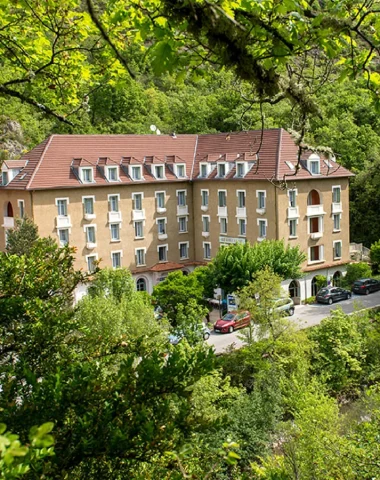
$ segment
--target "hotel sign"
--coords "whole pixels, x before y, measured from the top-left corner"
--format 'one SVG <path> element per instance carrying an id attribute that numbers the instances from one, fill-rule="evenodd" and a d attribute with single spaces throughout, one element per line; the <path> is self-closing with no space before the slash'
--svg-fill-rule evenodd
<path id="1" fill-rule="evenodd" d="M 246 239 L 244 238 L 240 238 L 228 237 L 220 236 L 219 238 L 219 242 L 222 244 L 228 245 L 229 244 L 242 243 L 242 244 L 246 243 Z"/>

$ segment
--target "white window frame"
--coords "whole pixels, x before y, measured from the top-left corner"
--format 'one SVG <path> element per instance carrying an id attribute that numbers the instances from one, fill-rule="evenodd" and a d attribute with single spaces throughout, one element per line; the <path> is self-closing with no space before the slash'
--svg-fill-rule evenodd
<path id="1" fill-rule="evenodd" d="M 204 210 L 208 209 L 209 205 L 209 190 L 207 189 L 201 189 L 201 208 L 206 209 Z M 204 203 L 204 194 L 206 194 L 207 198 L 207 204 Z"/>
<path id="2" fill-rule="evenodd" d="M 107 196 L 108 202 L 108 206 L 109 212 L 120 212 L 120 194 L 110 194 Z M 117 202 L 118 210 L 111 210 L 111 197 L 117 197 Z"/>
<path id="3" fill-rule="evenodd" d="M 84 215 L 89 215 L 92 217 L 90 218 L 95 218 L 95 196 L 92 196 L 88 195 L 86 196 L 82 196 L 83 212 Z M 85 211 L 85 201 L 88 199 L 92 200 L 92 210 L 94 210 L 90 214 Z"/>
<path id="4" fill-rule="evenodd" d="M 239 232 L 238 236 L 241 237 L 246 237 L 247 224 L 247 220 L 244 218 L 238 218 L 238 224 Z M 244 233 L 241 233 L 241 225 L 244 224 Z"/>
<path id="5" fill-rule="evenodd" d="M 298 189 L 289 189 L 288 192 L 288 197 L 289 207 L 295 208 L 297 205 L 297 203 Z M 292 207 L 291 202 L 291 192 L 294 192 L 294 197 L 295 203 Z"/>
<path id="6" fill-rule="evenodd" d="M 121 241 L 120 228 L 120 223 L 117 223 L 113 222 L 115 223 L 110 223 L 109 226 L 110 232 L 111 242 L 116 243 Z M 117 226 L 118 228 L 118 237 L 117 239 L 113 239 L 112 236 L 112 226 Z"/>
<path id="7" fill-rule="evenodd" d="M 218 189 L 218 207 L 227 207 L 227 190 L 225 189 Z M 225 205 L 220 205 L 220 198 L 219 194 L 224 192 L 225 196 Z"/>
<path id="8" fill-rule="evenodd" d="M 202 232 L 210 233 L 210 215 L 202 215 Z M 204 229 L 205 225 L 205 220 L 207 220 L 207 229 Z"/>
<path id="9" fill-rule="evenodd" d="M 225 178 L 227 176 L 228 172 L 228 163 L 226 162 L 217 162 L 217 178 Z M 221 167 L 224 166 L 224 175 L 220 175 L 220 167 Z"/>
<path id="10" fill-rule="evenodd" d="M 332 203 L 341 203 L 341 186 L 339 185 L 335 185 L 337 186 L 332 186 Z M 334 193 L 337 189 L 339 192 L 339 199 L 337 202 L 334 198 Z"/>
<path id="11" fill-rule="evenodd" d="M 119 268 L 123 267 L 122 266 L 123 250 L 119 250 L 115 251 L 111 251 L 110 255 L 113 269 Z M 120 265 L 117 267 L 115 267 L 113 262 L 114 256 L 114 254 L 119 254 L 120 256 Z"/>
<path id="12" fill-rule="evenodd" d="M 140 181 L 144 180 L 144 177 L 142 171 L 142 165 L 130 165 L 130 171 L 131 175 L 130 176 L 133 181 Z M 139 171 L 139 177 L 141 178 L 137 178 L 133 175 L 134 169 L 138 169 Z"/>
<path id="13" fill-rule="evenodd" d="M 219 217 L 220 229 L 220 235 L 227 235 L 228 229 L 228 217 Z M 226 228 L 224 233 L 222 230 L 223 220 L 225 220 L 225 224 Z"/>
<path id="14" fill-rule="evenodd" d="M 332 215 L 333 219 L 333 232 L 340 232 L 341 230 L 341 213 L 337 213 Z M 339 228 L 335 228 L 335 217 L 338 217 L 339 221 Z"/>
<path id="15" fill-rule="evenodd" d="M 212 249 L 211 242 L 202 242 L 203 250 L 203 258 L 206 260 L 210 260 L 212 256 L 212 252 L 211 247 Z M 210 252 L 210 256 L 208 257 L 205 255 L 206 251 L 206 245 L 208 245 Z"/>
<path id="16" fill-rule="evenodd" d="M 245 208 L 246 206 L 246 190 L 238 190 L 236 191 L 237 201 L 237 207 L 240 208 Z M 242 207 L 239 203 L 240 195 L 243 194 L 244 200 L 244 204 Z"/>
<path id="17" fill-rule="evenodd" d="M 210 172 L 209 164 L 204 162 L 201 162 L 199 165 L 199 178 L 207 178 Z M 202 167 L 206 167 L 206 175 L 202 175 Z"/>
<path id="18" fill-rule="evenodd" d="M 321 170 L 320 159 L 319 155 L 315 154 L 311 154 L 307 160 L 307 166 L 309 171 L 311 175 L 320 175 Z M 317 171 L 315 172 L 313 172 L 313 165 L 318 165 Z"/>
<path id="19" fill-rule="evenodd" d="M 134 238 L 137 239 L 143 239 L 144 237 L 144 231 L 145 221 L 141 220 L 137 220 L 133 222 L 134 234 L 135 234 Z M 136 224 L 140 224 L 140 222 L 142 226 L 141 230 L 142 232 L 142 236 L 137 236 L 136 233 Z"/>
<path id="20" fill-rule="evenodd" d="M 25 201 L 22 199 L 18 199 L 17 202 L 19 210 L 19 216 L 22 220 L 25 216 Z M 21 206 L 22 204 L 22 208 Z"/>
<path id="21" fill-rule="evenodd" d="M 156 218 L 157 231 L 159 235 L 167 235 L 167 217 L 158 217 L 160 218 Z M 164 232 L 160 232 L 159 229 L 159 224 L 163 223 L 162 222 L 163 220 L 164 226 Z"/>
<path id="22" fill-rule="evenodd" d="M 98 259 L 98 254 L 96 253 L 92 253 L 94 254 L 89 254 L 85 256 L 87 268 L 87 272 L 91 273 L 93 272 L 89 270 L 88 265 L 88 259 L 91 257 L 95 257 L 95 261 L 99 260 Z"/>
<path id="23" fill-rule="evenodd" d="M 316 216 L 308 217 L 307 221 L 308 223 L 307 227 L 308 229 L 308 234 L 311 234 L 310 227 L 310 223 L 313 218 L 318 218 L 318 232 L 312 232 L 315 233 L 323 233 L 324 231 L 324 222 L 323 215 L 320 215 Z"/>
<path id="24" fill-rule="evenodd" d="M 136 267 L 145 266 L 146 266 L 146 247 L 138 247 L 140 248 L 135 248 L 135 261 Z M 139 251 L 143 251 L 143 258 L 144 262 L 140 264 L 137 262 L 138 256 L 137 252 Z"/>
<path id="25" fill-rule="evenodd" d="M 179 190 L 176 190 L 177 203 L 177 207 L 178 206 L 182 207 L 187 206 L 187 189 L 183 189 Z M 182 192 L 184 193 L 185 204 L 183 205 L 179 204 L 179 193 L 183 193 Z"/>
<path id="26" fill-rule="evenodd" d="M 186 171 L 186 164 L 184 163 L 180 163 L 182 164 L 175 164 L 175 173 L 178 179 L 179 178 L 187 178 Z M 179 171 L 178 173 L 179 167 L 182 167 L 183 169 L 184 175 L 179 175 Z"/>
<path id="27" fill-rule="evenodd" d="M 144 192 L 133 192 L 131 198 L 132 196 L 132 209 L 136 211 L 142 211 L 143 209 Z M 141 196 L 141 209 L 136 209 L 135 206 L 135 201 L 136 203 L 135 197 L 137 196 Z"/>
<path id="28" fill-rule="evenodd" d="M 269 220 L 260 218 L 261 219 L 257 219 L 257 225 L 259 228 L 258 237 L 258 241 L 261 241 L 267 238 L 268 221 Z M 260 236 L 260 223 L 261 223 L 264 222 L 265 226 L 265 236 Z"/>
<path id="29" fill-rule="evenodd" d="M 69 243 L 70 231 L 70 229 L 68 228 L 59 228 L 58 227 L 57 232 L 59 243 L 59 245 L 62 247 Z M 61 241 L 60 232 L 62 231 L 67 231 L 68 235 L 67 243 L 66 244 L 62 244 Z"/>
<path id="30" fill-rule="evenodd" d="M 308 264 L 311 264 L 322 263 L 325 261 L 324 258 L 324 245 L 315 245 L 317 246 L 312 246 L 308 248 Z M 315 247 L 319 247 L 319 254 L 320 252 L 319 258 L 320 256 L 319 260 L 311 260 L 311 249 Z"/>
<path id="31" fill-rule="evenodd" d="M 95 183 L 93 167 L 80 167 L 79 170 L 82 183 L 86 184 Z M 90 171 L 91 173 L 91 180 L 89 181 L 84 179 L 84 171 Z"/>
<path id="32" fill-rule="evenodd" d="M 120 180 L 119 173 L 119 167 L 116 165 L 111 165 L 113 166 L 107 165 L 106 168 L 106 175 L 108 182 L 112 183 L 121 181 Z M 116 179 L 110 179 L 110 170 L 113 170 L 116 169 Z"/>
<path id="33" fill-rule="evenodd" d="M 333 259 L 336 260 L 340 260 L 342 257 L 342 240 L 335 240 L 337 241 L 333 241 Z M 340 256 L 336 256 L 335 253 L 335 246 L 338 244 L 340 244 Z"/>
<path id="34" fill-rule="evenodd" d="M 262 213 L 266 211 L 267 200 L 266 196 L 267 198 L 266 190 L 256 190 L 257 205 L 256 212 L 258 213 Z M 259 203 L 260 195 L 261 194 L 263 194 L 264 200 L 264 207 L 261 207 Z"/>
<path id="35" fill-rule="evenodd" d="M 94 243 L 96 246 L 97 244 L 97 226 L 98 225 L 94 224 L 83 225 L 83 229 L 85 233 L 86 243 Z M 95 233 L 95 242 L 90 242 L 88 239 L 88 231 L 89 229 L 93 229 Z"/>
<path id="36" fill-rule="evenodd" d="M 57 215 L 63 217 L 68 217 L 68 213 L 69 199 L 68 197 L 62 197 L 58 198 L 55 198 L 55 204 L 57 207 Z M 66 215 L 60 215 L 58 209 L 58 202 L 60 201 L 66 201 Z"/>
<path id="37" fill-rule="evenodd" d="M 184 233 L 188 233 L 188 217 L 184 215 L 178 217 L 179 231 L 180 234 Z M 180 220 L 182 219 L 186 220 L 185 221 L 186 230 L 180 230 L 180 226 L 181 224 Z"/>
<path id="38" fill-rule="evenodd" d="M 162 213 L 166 212 L 166 191 L 155 191 L 156 206 L 156 210 L 158 213 Z M 163 195 L 164 200 L 163 204 L 165 205 L 162 207 L 161 206 L 160 208 L 158 199 L 160 195 Z"/>
<path id="39" fill-rule="evenodd" d="M 180 260 L 184 260 L 189 258 L 189 241 L 185 241 L 187 242 L 179 242 L 178 244 L 179 250 L 179 254 Z M 181 257 L 181 247 L 182 245 L 186 245 L 186 256 Z"/>
<path id="40" fill-rule="evenodd" d="M 165 165 L 163 164 L 161 165 L 153 165 L 154 171 L 154 177 L 158 180 L 164 180 L 166 179 L 165 170 Z M 158 177 L 157 174 L 157 170 L 159 169 L 162 168 L 162 177 Z"/>
<path id="41" fill-rule="evenodd" d="M 298 219 L 294 218 L 290 218 L 289 220 L 288 218 L 289 234 L 290 235 L 288 235 L 290 239 L 294 239 L 298 238 L 297 231 Z M 292 235 L 291 232 L 291 227 L 290 227 L 293 222 L 295 222 L 295 235 Z"/>
<path id="42" fill-rule="evenodd" d="M 164 244 L 162 245 L 158 245 L 157 248 L 157 252 L 159 256 L 160 249 L 165 248 L 166 253 L 165 256 L 165 260 L 161 260 L 158 258 L 159 263 L 164 263 L 168 262 L 168 244 Z"/>
<path id="43" fill-rule="evenodd" d="M 247 172 L 247 166 L 246 162 L 235 162 L 236 167 L 236 171 L 235 178 L 244 178 Z M 238 166 L 242 166 L 243 168 L 243 174 L 241 175 L 238 174 Z"/>

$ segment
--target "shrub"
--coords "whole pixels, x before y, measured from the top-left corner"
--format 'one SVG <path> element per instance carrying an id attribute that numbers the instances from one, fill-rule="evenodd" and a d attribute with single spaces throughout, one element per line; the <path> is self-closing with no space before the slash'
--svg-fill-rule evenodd
<path id="1" fill-rule="evenodd" d="M 318 291 L 322 288 L 327 286 L 327 277 L 323 275 L 318 275 L 314 278 L 316 278 L 316 284 Z"/>
<path id="2" fill-rule="evenodd" d="M 372 263 L 372 266 L 374 273 L 378 273 L 380 264 L 380 240 L 371 245 L 370 252 L 370 259 Z"/>
<path id="3" fill-rule="evenodd" d="M 345 277 L 344 278 L 344 282 L 346 286 L 350 286 L 353 282 L 360 278 L 363 278 L 370 277 L 372 273 L 370 267 L 367 263 L 363 262 L 359 262 L 361 263 L 354 263 L 347 266 L 347 272 Z"/>
<path id="4" fill-rule="evenodd" d="M 316 297 L 315 296 L 311 296 L 304 300 L 304 304 L 311 304 L 315 303 L 316 299 Z"/>

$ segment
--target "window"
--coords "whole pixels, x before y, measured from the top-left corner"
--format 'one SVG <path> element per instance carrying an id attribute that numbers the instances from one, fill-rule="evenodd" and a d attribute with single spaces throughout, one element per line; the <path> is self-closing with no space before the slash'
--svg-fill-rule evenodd
<path id="1" fill-rule="evenodd" d="M 289 199 L 289 206 L 292 207 L 296 207 L 296 200 L 297 190 L 293 189 L 288 191 Z"/>
<path id="2" fill-rule="evenodd" d="M 84 213 L 85 214 L 89 215 L 93 215 L 94 213 L 94 198 L 92 197 L 83 197 Z"/>
<path id="3" fill-rule="evenodd" d="M 340 241 L 337 241 L 333 242 L 333 253 L 334 259 L 337 259 L 342 257 L 342 242 Z"/>
<path id="4" fill-rule="evenodd" d="M 227 218 L 220 218 L 220 234 L 227 234 Z"/>
<path id="5" fill-rule="evenodd" d="M 88 272 L 93 273 L 96 269 L 97 255 L 88 255 L 90 256 L 86 256 L 87 262 Z"/>
<path id="6" fill-rule="evenodd" d="M 111 235 L 111 241 L 120 241 L 120 224 L 116 223 L 118 224 L 112 224 L 110 225 Z"/>
<path id="7" fill-rule="evenodd" d="M 119 195 L 109 195 L 108 198 L 109 202 L 109 206 L 110 212 L 118 212 L 119 210 Z"/>
<path id="8" fill-rule="evenodd" d="M 245 236 L 246 234 L 246 220 L 244 219 L 239 219 L 239 235 L 241 236 Z"/>
<path id="9" fill-rule="evenodd" d="M 145 265 L 145 257 L 146 249 L 144 248 L 140 248 L 142 249 L 135 249 L 136 260 L 136 264 L 137 266 L 141 266 Z"/>
<path id="10" fill-rule="evenodd" d="M 19 215 L 21 219 L 23 219 L 25 215 L 25 207 L 24 200 L 18 200 L 19 211 Z"/>
<path id="11" fill-rule="evenodd" d="M 334 214 L 333 217 L 334 227 L 334 231 L 340 231 L 341 228 L 340 227 L 341 215 L 339 214 Z"/>
<path id="12" fill-rule="evenodd" d="M 69 240 L 69 229 L 61 229 L 58 231 L 59 237 L 59 242 L 60 246 L 64 246 L 68 244 Z"/>
<path id="13" fill-rule="evenodd" d="M 112 266 L 114 269 L 122 267 L 121 266 L 121 252 L 112 252 L 111 254 L 112 262 Z"/>
<path id="14" fill-rule="evenodd" d="M 201 202 L 202 207 L 208 207 L 209 203 L 209 191 L 207 190 L 201 190 Z"/>
<path id="15" fill-rule="evenodd" d="M 262 238 L 266 238 L 267 232 L 267 221 L 262 219 L 260 219 L 258 220 L 259 232 L 259 237 Z"/>
<path id="16" fill-rule="evenodd" d="M 157 206 L 158 209 L 165 209 L 165 192 L 156 192 L 156 196 Z"/>
<path id="17" fill-rule="evenodd" d="M 112 182 L 114 181 L 118 181 L 118 167 L 116 166 L 114 167 L 107 167 L 107 175 L 108 181 Z"/>
<path id="18" fill-rule="evenodd" d="M 9 182 L 8 172 L 2 172 L 2 185 L 7 185 Z"/>
<path id="19" fill-rule="evenodd" d="M 203 243 L 204 257 L 206 259 L 211 259 L 211 244 L 212 243 L 206 242 Z"/>
<path id="20" fill-rule="evenodd" d="M 143 221 L 136 221 L 134 222 L 135 234 L 135 238 L 143 238 L 144 234 L 143 233 Z"/>
<path id="21" fill-rule="evenodd" d="M 244 208 L 246 205 L 246 192 L 244 191 L 239 191 L 237 192 L 238 202 L 238 208 Z"/>
<path id="22" fill-rule="evenodd" d="M 176 165 L 176 174 L 178 178 L 182 178 L 186 177 L 185 165 L 183 164 L 178 164 L 180 165 Z"/>
<path id="23" fill-rule="evenodd" d="M 161 235 L 167 234 L 166 233 L 166 219 L 164 218 L 157 219 L 158 234 Z"/>
<path id="24" fill-rule="evenodd" d="M 310 160 L 310 172 L 314 175 L 319 174 L 320 172 L 320 161 L 318 160 Z"/>
<path id="25" fill-rule="evenodd" d="M 167 260 L 167 254 L 168 246 L 166 245 L 161 245 L 163 246 L 158 246 L 157 250 L 158 250 L 159 263 L 160 262 L 166 262 Z"/>
<path id="26" fill-rule="evenodd" d="M 217 166 L 218 177 L 225 177 L 226 173 L 226 165 L 223 163 L 218 163 Z"/>
<path id="27" fill-rule="evenodd" d="M 226 207 L 226 197 L 227 195 L 225 190 L 222 190 L 218 191 L 218 206 L 221 207 Z"/>
<path id="28" fill-rule="evenodd" d="M 187 232 L 187 217 L 183 216 L 178 218 L 179 226 L 179 232 L 182 233 Z"/>
<path id="29" fill-rule="evenodd" d="M 147 290 L 146 281 L 144 278 L 139 278 L 136 283 L 136 290 L 140 292 L 141 291 L 145 291 Z"/>
<path id="30" fill-rule="evenodd" d="M 141 180 L 142 178 L 142 167 L 140 166 L 132 166 L 131 169 L 131 175 L 133 180 Z"/>
<path id="31" fill-rule="evenodd" d="M 208 216 L 202 216 L 202 231 L 205 232 L 209 232 L 210 230 L 210 217 Z"/>
<path id="32" fill-rule="evenodd" d="M 321 246 L 313 246 L 315 247 L 310 247 L 310 262 L 312 262 L 319 261 L 323 259 L 323 247 Z"/>
<path id="33" fill-rule="evenodd" d="M 266 208 L 266 191 L 257 191 L 256 193 L 258 200 L 258 209 L 263 210 Z"/>
<path id="34" fill-rule="evenodd" d="M 140 193 L 134 193 L 132 194 L 133 204 L 133 209 L 136 210 L 142 210 L 142 201 L 143 195 Z"/>
<path id="35" fill-rule="evenodd" d="M 85 231 L 86 229 L 86 239 L 88 243 L 96 244 L 96 239 L 95 226 L 86 226 Z"/>
<path id="36" fill-rule="evenodd" d="M 81 168 L 81 172 L 82 182 L 85 183 L 92 183 L 93 181 L 93 169 L 91 168 Z"/>
<path id="37" fill-rule="evenodd" d="M 186 191 L 184 190 L 180 190 L 182 191 L 177 191 L 177 198 L 178 206 L 186 206 Z"/>
<path id="38" fill-rule="evenodd" d="M 240 163 L 236 163 L 236 177 L 240 177 L 238 178 L 244 177 L 245 173 L 245 163 L 239 162 Z"/>
<path id="39" fill-rule="evenodd" d="M 208 164 L 204 163 L 202 164 L 201 162 L 200 167 L 200 177 L 204 178 L 208 176 Z"/>
<path id="40" fill-rule="evenodd" d="M 296 219 L 292 219 L 290 220 L 289 221 L 289 237 L 296 237 L 297 235 L 297 221 Z"/>
<path id="41" fill-rule="evenodd" d="M 340 186 L 337 186 L 332 188 L 333 203 L 340 203 L 341 201 L 341 190 Z"/>
<path id="42" fill-rule="evenodd" d="M 56 202 L 58 212 L 58 216 L 67 216 L 67 207 L 68 203 L 67 199 L 57 199 Z"/>
<path id="43" fill-rule="evenodd" d="M 186 259 L 188 258 L 188 254 L 189 242 L 185 242 L 183 243 L 179 243 L 180 259 Z"/>
<path id="44" fill-rule="evenodd" d="M 162 165 L 156 165 L 154 166 L 155 170 L 155 175 L 156 179 L 164 179 L 164 166 Z"/>

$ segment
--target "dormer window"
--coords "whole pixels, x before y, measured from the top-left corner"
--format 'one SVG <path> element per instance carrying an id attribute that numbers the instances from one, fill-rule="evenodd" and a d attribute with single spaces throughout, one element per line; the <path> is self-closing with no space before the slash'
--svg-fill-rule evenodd
<path id="1" fill-rule="evenodd" d="M 107 169 L 107 177 L 108 181 L 113 182 L 115 182 L 119 180 L 118 171 L 118 167 L 116 166 L 108 166 Z"/>
<path id="2" fill-rule="evenodd" d="M 226 173 L 226 164 L 224 163 L 218 163 L 217 166 L 218 177 L 222 178 L 225 177 Z"/>
<path id="3" fill-rule="evenodd" d="M 87 168 L 81 168 L 80 171 L 81 175 L 81 179 L 83 183 L 93 183 L 94 179 L 93 178 L 93 169 L 91 168 L 85 167 Z"/>
<path id="4" fill-rule="evenodd" d="M 165 178 L 164 173 L 164 166 L 162 165 L 155 165 L 154 168 L 154 175 L 156 179 L 163 179 Z"/>
<path id="5" fill-rule="evenodd" d="M 202 178 L 206 178 L 208 175 L 209 170 L 208 169 L 208 164 L 206 163 L 201 163 L 200 166 L 200 177 Z"/>
<path id="6" fill-rule="evenodd" d="M 2 185 L 7 185 L 9 182 L 8 172 L 4 171 L 3 173 L 2 171 Z"/>
<path id="7" fill-rule="evenodd" d="M 176 176 L 179 178 L 184 178 L 186 177 L 186 173 L 185 164 L 180 164 L 176 165 Z"/>
<path id="8" fill-rule="evenodd" d="M 142 167 L 140 166 L 131 166 L 131 175 L 132 179 L 136 181 L 141 180 L 142 180 Z"/>
<path id="9" fill-rule="evenodd" d="M 243 162 L 237 162 L 236 165 L 236 177 L 241 178 L 245 176 L 246 170 L 245 172 L 246 164 Z"/>
<path id="10" fill-rule="evenodd" d="M 309 171 L 312 175 L 316 175 L 320 174 L 320 158 L 318 155 L 314 154 L 311 154 L 307 161 L 307 166 Z"/>

